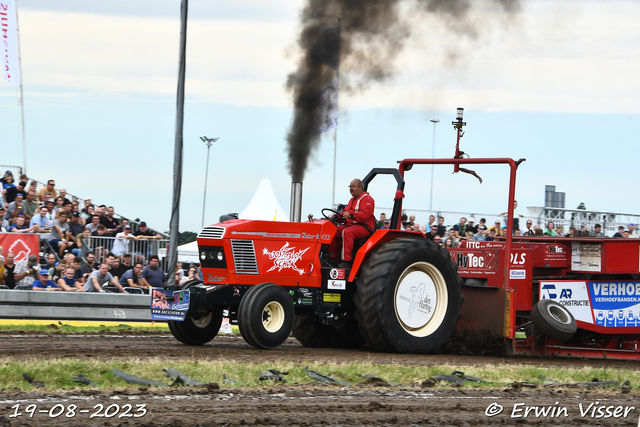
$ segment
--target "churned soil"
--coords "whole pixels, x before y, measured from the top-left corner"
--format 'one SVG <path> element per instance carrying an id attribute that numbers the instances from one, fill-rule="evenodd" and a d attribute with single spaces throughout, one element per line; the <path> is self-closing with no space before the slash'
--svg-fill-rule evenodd
<path id="1" fill-rule="evenodd" d="M 272 387 L 264 386 L 238 388 L 228 384 L 193 387 L 161 388 L 132 386 L 120 389 L 79 389 L 42 392 L 0 389 L 0 426 L 169 426 L 316 426 L 400 426 L 423 425 L 458 426 L 510 425 L 553 425 L 572 426 L 595 425 L 636 426 L 640 415 L 640 400 L 635 390 L 604 391 L 591 389 L 523 388 L 506 387 L 487 390 L 452 388 L 431 388 L 424 385 L 375 387 L 371 385 L 342 387 L 314 383 L 306 385 L 286 384 Z M 442 364 L 478 365 L 497 364 L 526 364 L 575 367 L 577 360 L 444 355 L 402 355 L 371 352 L 365 348 L 356 350 L 304 348 L 292 337 L 276 350 L 255 350 L 239 336 L 219 336 L 207 345 L 197 347 L 181 345 L 169 333 L 135 335 L 123 330 L 123 336 L 112 333 L 72 335 L 8 332 L 0 333 L 0 355 L 17 360 L 31 359 L 44 354 L 48 359 L 70 357 L 106 360 L 133 358 L 140 359 L 161 357 L 171 361 L 204 357 L 256 363 L 283 360 L 295 362 L 313 361 L 331 363 L 349 362 L 394 363 L 422 366 Z M 636 368 L 628 362 L 605 360 L 579 360 L 580 366 Z M 38 407 L 32 418 L 24 411 L 30 403 Z M 76 405 L 76 410 L 67 417 L 68 405 Z M 22 415 L 13 417 L 17 403 Z M 63 407 L 65 412 L 53 418 Z"/>
<path id="2" fill-rule="evenodd" d="M 620 393 L 608 394 L 587 391 L 563 392 L 545 389 L 527 390 L 500 389 L 486 391 L 462 389 L 385 388 L 353 387 L 343 388 L 313 385 L 285 386 L 275 388 L 217 389 L 212 387 L 159 389 L 143 387 L 108 391 L 88 390 L 47 394 L 17 392 L 12 394 L 0 393 L 0 426 L 115 426 L 158 426 L 177 427 L 208 426 L 477 426 L 501 425 L 576 426 L 593 425 L 634 426 L 638 424 L 637 395 Z M 592 412 L 594 406 L 601 407 L 621 408 L 619 417 L 597 418 L 598 412 Z M 31 419 L 24 409 L 29 404 L 37 404 L 37 411 Z M 21 404 L 21 416 L 10 418 L 17 403 Z M 51 415 L 59 412 L 54 405 L 64 405 L 64 412 L 54 419 Z M 96 414 L 98 403 L 106 409 L 98 413 L 99 417 L 90 418 L 91 414 Z M 71 417 L 66 416 L 70 404 L 77 406 Z M 127 404 L 132 406 L 131 412 L 126 412 Z M 90 410 L 84 414 L 79 410 Z M 528 408 L 533 408 L 524 416 Z"/>

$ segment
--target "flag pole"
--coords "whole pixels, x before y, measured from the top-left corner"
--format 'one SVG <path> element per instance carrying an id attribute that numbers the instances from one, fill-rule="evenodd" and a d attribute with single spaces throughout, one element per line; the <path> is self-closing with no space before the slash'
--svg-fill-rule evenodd
<path id="1" fill-rule="evenodd" d="M 334 130 L 333 140 L 334 142 L 334 146 L 333 167 L 333 176 L 332 197 L 332 209 L 335 209 L 335 201 L 336 179 L 336 169 L 337 147 L 337 126 Z"/>
<path id="2" fill-rule="evenodd" d="M 336 171 L 337 149 L 337 125 L 335 126 L 333 139 L 334 143 L 333 175 L 332 198 L 332 209 L 335 209 L 336 204 L 335 203 L 336 179 Z M 336 90 L 339 95 L 339 65 L 340 48 L 341 22 L 341 18 L 338 18 L 338 65 L 336 71 L 336 75 L 338 86 Z M 338 104 L 339 102 L 339 96 L 338 97 Z"/>
<path id="3" fill-rule="evenodd" d="M 21 58 L 20 47 L 19 27 L 18 12 L 18 0 L 16 0 L 15 6 L 16 20 L 17 48 L 18 46 L 18 64 L 20 80 L 19 91 L 20 89 L 20 101 L 22 130 L 22 137 L 23 159 L 23 174 L 27 175 L 27 164 L 26 141 L 25 121 L 24 110 L 23 85 Z"/>
<path id="4" fill-rule="evenodd" d="M 173 197 L 171 210 L 170 227 L 170 235 L 168 255 L 168 276 L 167 285 L 177 285 L 175 278 L 177 265 L 179 234 L 179 216 L 182 178 L 183 130 L 185 83 L 186 61 L 187 26 L 188 10 L 188 0 L 182 0 L 181 9 L 181 25 L 179 53 L 179 70 L 177 94 L 176 122 L 175 135 L 174 158 L 173 189 Z"/>

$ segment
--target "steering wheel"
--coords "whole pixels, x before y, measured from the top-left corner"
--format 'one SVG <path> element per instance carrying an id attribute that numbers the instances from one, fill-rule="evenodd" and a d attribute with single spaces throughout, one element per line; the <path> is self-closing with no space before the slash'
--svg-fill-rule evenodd
<path id="1" fill-rule="evenodd" d="M 332 222 L 332 223 L 337 224 L 346 222 L 346 220 L 342 217 L 341 213 L 338 212 L 332 209 L 327 208 L 323 208 L 321 212 L 324 217 L 325 218 Z M 333 214 L 338 217 L 337 218 L 333 216 L 329 216 L 325 211 L 327 211 Z"/>

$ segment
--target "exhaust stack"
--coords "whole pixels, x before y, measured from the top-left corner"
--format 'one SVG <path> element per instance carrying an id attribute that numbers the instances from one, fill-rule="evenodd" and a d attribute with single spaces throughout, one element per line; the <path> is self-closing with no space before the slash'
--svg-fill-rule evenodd
<path id="1" fill-rule="evenodd" d="M 302 202 L 302 182 L 292 182 L 291 189 L 290 212 L 290 221 L 295 222 L 301 222 Z"/>

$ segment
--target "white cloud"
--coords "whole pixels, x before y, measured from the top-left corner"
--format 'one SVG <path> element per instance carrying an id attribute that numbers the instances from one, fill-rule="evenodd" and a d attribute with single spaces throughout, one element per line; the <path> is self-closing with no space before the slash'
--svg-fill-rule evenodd
<path id="1" fill-rule="evenodd" d="M 494 17 L 495 11 L 482 11 L 478 21 L 495 23 L 475 41 L 454 35 L 432 16 L 414 20 L 411 38 L 396 64 L 398 73 L 393 80 L 358 94 L 341 94 L 342 107 L 397 107 L 417 109 L 448 109 L 461 103 L 486 111 L 507 110 L 569 112 L 640 112 L 640 107 L 635 99 L 640 87 L 637 77 L 640 67 L 640 29 L 634 20 L 640 13 L 640 3 L 627 1 L 609 2 L 570 2 L 538 1 L 524 4 L 524 9 L 506 26 L 504 17 Z M 177 18 L 100 15 L 85 13 L 68 13 L 27 9 L 20 14 L 24 84 L 51 88 L 51 92 L 85 91 L 130 94 L 175 94 L 177 76 L 179 23 Z M 188 23 L 187 96 L 196 101 L 238 105 L 291 107 L 291 100 L 283 88 L 287 75 L 295 69 L 295 43 L 298 25 L 292 13 L 286 19 L 275 21 L 258 20 L 218 20 L 200 16 Z M 458 58 L 453 65 L 446 61 L 453 52 Z"/>

